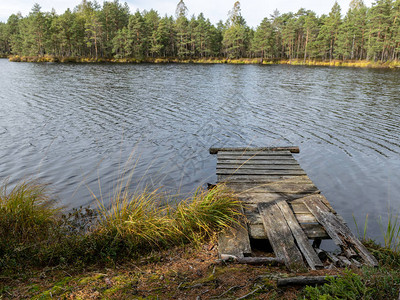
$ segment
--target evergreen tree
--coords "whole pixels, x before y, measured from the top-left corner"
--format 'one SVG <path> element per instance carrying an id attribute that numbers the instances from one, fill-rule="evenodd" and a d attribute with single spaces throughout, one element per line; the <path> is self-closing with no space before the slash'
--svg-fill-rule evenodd
<path id="1" fill-rule="evenodd" d="M 103 36 L 104 56 L 110 57 L 112 53 L 113 41 L 114 38 L 117 34 L 117 32 L 127 26 L 129 21 L 129 8 L 126 2 L 123 6 L 118 0 L 117 0 L 111 1 L 105 1 L 103 4 L 102 12 L 100 15 L 100 20 L 103 25 Z"/>
<path id="2" fill-rule="evenodd" d="M 224 52 L 228 58 L 233 58 L 246 57 L 247 51 L 249 44 L 250 39 L 249 30 L 244 19 L 241 14 L 240 2 L 236 1 L 233 8 L 229 13 L 229 17 L 227 21 L 227 28 L 224 32 L 223 39 Z"/>
<path id="3" fill-rule="evenodd" d="M 375 60 L 384 60 L 388 53 L 388 49 L 390 36 L 391 16 L 392 0 L 378 0 L 372 8 L 368 12 L 369 25 L 368 48 L 367 59 L 372 58 Z"/>
<path id="4" fill-rule="evenodd" d="M 319 40 L 319 55 L 324 59 L 329 58 L 329 60 L 334 59 L 334 51 L 336 46 L 340 24 L 341 24 L 341 9 L 338 3 L 336 1 L 328 15 L 329 16 L 325 18 L 317 39 Z"/>
<path id="5" fill-rule="evenodd" d="M 252 51 L 256 54 L 257 57 L 266 58 L 266 57 L 271 58 L 273 57 L 275 48 L 275 33 L 271 22 L 268 18 L 264 18 L 260 25 L 257 28 L 255 32 L 251 47 Z"/>

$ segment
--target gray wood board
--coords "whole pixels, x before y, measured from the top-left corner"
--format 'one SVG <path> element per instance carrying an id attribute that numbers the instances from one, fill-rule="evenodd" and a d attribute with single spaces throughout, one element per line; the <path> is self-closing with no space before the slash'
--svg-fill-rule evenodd
<path id="1" fill-rule="evenodd" d="M 219 164 L 231 164 L 240 165 L 244 164 L 249 165 L 299 165 L 299 163 L 294 159 L 251 159 L 253 158 L 245 159 L 229 159 L 219 158 L 217 162 Z"/>
<path id="2" fill-rule="evenodd" d="M 377 260 L 374 258 L 364 246 L 355 236 L 350 230 L 337 216 L 332 213 L 329 209 L 320 199 L 325 198 L 321 195 L 313 195 L 302 199 L 304 203 L 307 207 L 314 215 L 318 221 L 325 229 L 329 235 L 337 245 L 341 247 L 346 253 L 350 253 L 353 251 L 345 251 L 355 249 L 359 256 L 363 259 L 366 264 L 373 266 L 377 266 L 378 264 Z M 345 255 L 350 259 L 349 255 Z"/>
<path id="3" fill-rule="evenodd" d="M 299 224 L 291 209 L 288 204 L 284 201 L 278 201 L 277 204 L 283 215 L 297 243 L 297 245 L 310 267 L 314 270 L 318 268 L 322 268 L 323 264 L 315 252 L 313 248 L 310 244 L 308 238 Z"/>
<path id="4" fill-rule="evenodd" d="M 227 229 L 219 234 L 218 239 L 218 250 L 219 254 L 226 254 L 235 256 L 241 258 L 247 255 L 251 255 L 251 249 L 249 235 L 246 223 L 241 226 L 237 225 Z"/>
<path id="5" fill-rule="evenodd" d="M 286 170 L 288 169 L 282 170 L 262 170 L 242 169 L 217 169 L 216 172 L 217 175 L 223 175 L 221 174 L 230 175 L 236 175 L 240 174 L 249 175 L 283 175 L 281 176 L 288 175 L 306 175 L 306 173 L 302 170 Z"/>
<path id="6" fill-rule="evenodd" d="M 225 184 L 227 188 L 237 191 L 257 192 L 274 193 L 278 193 L 299 194 L 314 193 L 319 191 L 315 185 L 311 184 L 296 184 L 290 183 L 288 184 L 279 182 L 274 184 L 266 183 L 268 184 L 252 183 L 231 183 L 229 182 Z"/>
<path id="7" fill-rule="evenodd" d="M 241 193 L 237 193 L 237 197 L 242 201 L 247 204 L 255 204 L 264 202 L 267 203 L 274 201 L 284 200 L 287 201 L 292 201 L 301 198 L 306 197 L 310 195 L 309 193 L 305 194 L 298 194 L 276 193 L 257 193 L 243 192 L 239 192 Z"/>
<path id="8" fill-rule="evenodd" d="M 318 222 L 314 215 L 310 213 L 306 214 L 294 214 L 296 218 L 297 222 L 302 223 L 309 223 L 318 224 Z M 262 224 L 262 219 L 259 213 L 245 212 L 246 217 L 249 224 Z"/>
<path id="9" fill-rule="evenodd" d="M 285 155 L 286 154 L 274 155 L 265 155 L 267 154 L 259 155 L 243 155 L 223 154 L 218 154 L 217 159 L 218 160 L 251 160 L 249 159 L 256 161 L 261 160 L 259 161 L 269 160 L 273 160 L 271 161 L 278 160 L 283 160 L 292 161 L 294 160 L 293 156 L 289 154 Z"/>
<path id="10" fill-rule="evenodd" d="M 262 217 L 264 227 L 271 245 L 277 257 L 284 260 L 286 265 L 290 270 L 297 271 L 304 271 L 306 268 L 300 251 L 296 245 L 290 228 L 287 223 L 280 209 L 276 203 L 259 203 L 258 208 Z"/>
<path id="11" fill-rule="evenodd" d="M 302 168 L 298 165 L 278 165 L 274 164 L 270 165 L 257 165 L 245 164 L 241 165 L 229 164 L 221 164 L 217 163 L 217 173 L 219 169 L 248 170 L 302 170 Z"/>
<path id="12" fill-rule="evenodd" d="M 218 175 L 218 182 L 243 183 L 249 182 L 250 183 L 262 183 L 277 182 L 284 181 L 288 183 L 314 183 L 305 175 L 256 175 L 236 174 L 231 175 Z"/>
<path id="13" fill-rule="evenodd" d="M 304 224 L 300 223 L 300 225 L 303 230 L 309 239 L 330 239 L 326 232 L 321 225 L 317 223 L 311 224 Z M 263 224 L 249 224 L 248 226 L 249 230 L 249 234 L 251 238 L 256 239 L 268 239 L 267 235 L 265 231 L 264 226 Z"/>
<path id="14" fill-rule="evenodd" d="M 299 153 L 299 150 L 300 151 L 298 146 L 277 146 L 275 147 L 211 147 L 209 150 L 210 154 L 215 154 L 222 151 L 246 152 L 253 152 L 251 151 L 260 152 L 281 152 L 286 151 L 294 153 Z"/>

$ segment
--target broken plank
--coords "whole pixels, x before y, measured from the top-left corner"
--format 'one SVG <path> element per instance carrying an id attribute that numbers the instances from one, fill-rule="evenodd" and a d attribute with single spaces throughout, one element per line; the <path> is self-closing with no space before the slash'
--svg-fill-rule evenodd
<path id="1" fill-rule="evenodd" d="M 302 170 L 261 170 L 241 169 L 217 169 L 216 172 L 217 175 L 225 174 L 226 175 L 236 175 L 240 174 L 251 175 L 301 175 L 306 175 L 306 173 Z"/>
<path id="2" fill-rule="evenodd" d="M 296 271 L 305 270 L 306 268 L 300 251 L 296 245 L 290 229 L 281 211 L 276 203 L 259 203 L 258 208 L 262 217 L 264 228 L 267 234 L 270 243 L 277 257 L 284 260 L 287 267 L 291 270 Z"/>
<path id="3" fill-rule="evenodd" d="M 338 246 L 341 246 L 343 250 L 355 249 L 364 262 L 371 266 L 377 266 L 378 263 L 374 256 L 373 257 L 361 242 L 360 242 L 350 230 L 337 216 L 332 213 L 329 209 L 320 199 L 324 196 L 318 195 L 312 195 L 307 197 L 302 200 L 308 208 L 314 215 L 320 224 L 324 227 L 328 234 Z M 345 251 L 346 255 L 347 253 L 349 252 Z"/>
<path id="4" fill-rule="evenodd" d="M 313 270 L 323 267 L 323 264 L 320 260 L 310 244 L 308 238 L 300 226 L 290 207 L 289 206 L 286 201 L 278 201 L 277 205 L 281 211 L 297 243 L 298 247 L 309 265 Z"/>
<path id="5" fill-rule="evenodd" d="M 246 223 L 242 225 L 238 225 L 228 228 L 224 231 L 219 234 L 218 239 L 218 250 L 219 254 L 226 254 L 233 255 L 239 257 L 243 257 L 251 254 L 251 250 L 249 236 Z"/>

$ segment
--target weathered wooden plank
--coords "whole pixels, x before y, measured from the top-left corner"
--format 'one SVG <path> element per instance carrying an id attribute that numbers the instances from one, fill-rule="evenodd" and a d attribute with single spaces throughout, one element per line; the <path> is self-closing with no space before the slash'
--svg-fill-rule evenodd
<path id="1" fill-rule="evenodd" d="M 300 223 L 300 225 L 306 234 L 309 239 L 330 239 L 329 235 L 326 232 L 322 226 L 318 223 Z"/>
<path id="2" fill-rule="evenodd" d="M 285 176 L 273 175 L 255 175 L 237 174 L 232 175 L 218 175 L 218 182 L 245 183 L 247 182 L 252 183 L 267 183 L 278 182 L 282 181 L 289 183 L 308 183 L 312 184 L 313 182 L 305 175 L 289 175 Z"/>
<path id="3" fill-rule="evenodd" d="M 304 170 L 298 165 L 278 165 L 274 164 L 268 165 L 250 165 L 246 164 L 242 165 L 230 164 L 221 164 L 217 163 L 217 173 L 219 169 L 227 169 L 240 170 L 238 169 L 245 170 Z"/>
<path id="4" fill-rule="evenodd" d="M 277 147 L 211 147 L 209 150 L 210 154 L 216 154 L 220 151 L 230 151 L 239 152 L 258 151 L 256 152 L 263 151 L 275 151 L 279 152 L 284 151 L 288 151 L 292 153 L 298 153 L 300 152 L 299 147 L 295 146 L 281 146 Z"/>
<path id="5" fill-rule="evenodd" d="M 253 157 L 254 156 L 269 156 L 273 157 L 280 156 L 284 156 L 293 158 L 292 154 L 288 151 L 281 151 L 277 152 L 269 151 L 248 151 L 244 152 L 234 151 L 222 151 L 218 152 L 217 157 L 219 157 L 223 155 L 235 156 L 236 158 L 238 157 L 249 156 Z"/>
<path id="6" fill-rule="evenodd" d="M 314 215 L 310 213 L 306 214 L 295 214 L 297 220 L 301 223 L 318 223 L 318 222 Z"/>
<path id="7" fill-rule="evenodd" d="M 264 159 L 266 160 L 260 159 L 251 159 L 253 158 L 245 159 L 240 158 L 238 159 L 230 159 L 218 158 L 217 163 L 220 164 L 236 164 L 240 165 L 244 164 L 249 165 L 299 165 L 299 163 L 294 159 Z"/>
<path id="8" fill-rule="evenodd" d="M 290 205 L 295 206 L 300 206 L 305 205 L 301 198 L 299 199 L 291 200 Z M 321 201 L 329 208 L 332 213 L 337 214 L 337 213 L 333 208 L 330 203 L 329 203 L 325 197 L 324 197 L 320 199 L 322 200 Z M 340 218 L 342 217 L 338 215 L 339 219 Z M 306 208 L 307 210 L 309 209 L 307 208 Z"/>
<path id="9" fill-rule="evenodd" d="M 283 200 L 290 201 L 308 196 L 309 195 L 311 195 L 309 193 L 305 194 L 299 194 L 277 193 L 258 193 L 250 192 L 252 193 L 244 192 L 239 192 L 238 191 L 237 196 L 239 199 L 247 204 L 255 204 L 264 202 L 267 203 L 275 201 L 279 201 Z"/>
<path id="10" fill-rule="evenodd" d="M 296 202 L 294 201 L 299 201 L 299 199 L 298 199 L 291 201 L 290 204 L 289 204 L 294 212 L 294 213 L 299 214 L 311 214 L 311 213 L 308 208 L 307 208 L 303 202 Z"/>
<path id="11" fill-rule="evenodd" d="M 311 223 L 318 224 L 318 222 L 314 215 L 309 212 L 308 214 L 294 214 L 296 218 L 299 223 Z M 257 213 L 246 211 L 245 213 L 247 220 L 249 224 L 262 224 L 262 219 L 259 213 Z"/>
<path id="12" fill-rule="evenodd" d="M 322 226 L 317 223 L 315 224 L 301 224 L 300 222 L 300 225 L 303 230 L 309 239 L 330 239 L 326 232 L 322 227 Z M 250 238 L 255 239 L 268 239 L 267 235 L 265 231 L 264 226 L 263 224 L 250 224 L 248 225 Z"/>
<path id="13" fill-rule="evenodd" d="M 235 175 L 241 174 L 250 175 L 302 175 L 306 175 L 306 173 L 302 170 L 265 170 L 239 169 L 217 169 L 216 172 L 217 175 L 223 175 L 221 174 L 230 175 L 236 174 Z"/>
<path id="14" fill-rule="evenodd" d="M 249 235 L 246 224 L 241 225 L 243 226 L 237 225 L 229 228 L 219 234 L 218 239 L 218 250 L 219 254 L 227 254 L 242 258 L 243 257 L 251 254 L 251 249 Z"/>
<path id="15" fill-rule="evenodd" d="M 258 193 L 262 192 L 269 193 L 279 193 L 296 194 L 300 194 L 315 193 L 319 191 L 315 185 L 311 184 L 296 184 L 288 183 L 290 184 L 282 183 L 271 184 L 269 183 L 265 184 L 253 183 L 233 183 L 227 182 L 226 187 L 232 190 L 237 191 L 255 192 Z"/>
<path id="16" fill-rule="evenodd" d="M 329 235 L 338 246 L 342 247 L 343 250 L 350 249 L 355 249 L 361 258 L 369 265 L 373 266 L 377 266 L 378 264 L 377 260 L 373 257 L 360 241 L 356 238 L 349 228 L 338 218 L 330 211 L 330 209 L 320 200 L 325 197 L 320 195 L 312 195 L 303 199 L 303 201 L 308 208 L 314 215 L 320 224 L 322 224 Z"/>
<path id="17" fill-rule="evenodd" d="M 267 234 L 270 243 L 277 257 L 284 260 L 287 267 L 291 270 L 298 271 L 306 269 L 300 250 L 298 249 L 296 245 L 290 229 L 281 211 L 276 203 L 259 203 L 258 208 L 262 217 L 264 228 Z"/>
<path id="18" fill-rule="evenodd" d="M 289 206 L 286 201 L 281 201 L 276 203 L 281 211 L 295 239 L 298 247 L 309 265 L 313 270 L 323 267 L 323 264 L 313 249 L 309 242 L 308 238 L 300 226 L 290 207 Z"/>
<path id="19" fill-rule="evenodd" d="M 259 160 L 260 161 L 264 163 L 273 162 L 288 162 L 288 164 L 293 163 L 293 159 L 294 160 L 292 156 L 226 156 L 220 155 L 222 156 L 218 156 L 217 162 L 222 162 L 226 160 L 231 161 L 250 161 L 256 164 Z"/>

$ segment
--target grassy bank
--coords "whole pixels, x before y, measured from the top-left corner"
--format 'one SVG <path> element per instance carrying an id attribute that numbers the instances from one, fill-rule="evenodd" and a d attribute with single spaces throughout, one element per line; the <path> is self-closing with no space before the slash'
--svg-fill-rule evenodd
<path id="1" fill-rule="evenodd" d="M 6 183 L 1 189 L 0 198 L 0 266 L 2 270 L 16 270 L 21 267 L 30 266 L 34 267 L 51 266 L 62 264 L 77 265 L 85 265 L 98 262 L 113 263 L 125 258 L 136 258 L 152 251 L 190 243 L 198 244 L 212 237 L 215 233 L 232 224 L 240 217 L 240 203 L 221 187 L 209 191 L 199 190 L 190 198 L 179 203 L 175 208 L 168 206 L 158 207 L 162 195 L 155 191 L 146 191 L 139 193 L 130 193 L 127 188 L 121 186 L 115 194 L 109 206 L 104 206 L 99 200 L 97 209 L 80 209 L 66 214 L 60 209 L 46 186 L 33 181 L 18 183 L 13 189 L 8 190 Z"/>
<path id="2" fill-rule="evenodd" d="M 158 64 L 175 63 L 211 64 L 258 64 L 269 65 L 276 64 L 297 65 L 314 66 L 337 67 L 377 68 L 400 68 L 400 61 L 395 60 L 383 62 L 379 61 L 369 61 L 365 60 L 353 61 L 334 60 L 330 61 L 312 60 L 293 59 L 291 60 L 271 59 L 249 58 L 230 59 L 224 58 L 202 58 L 190 59 L 168 58 L 139 59 L 131 58 L 109 58 L 111 59 L 103 58 L 66 57 L 46 56 L 16 56 L 9 56 L 9 60 L 13 62 L 42 62 L 65 63 L 154 63 Z"/>
<path id="3" fill-rule="evenodd" d="M 303 274 L 293 274 L 281 267 L 240 265 L 217 262 L 217 248 L 215 234 L 241 219 L 241 206 L 234 196 L 222 186 L 209 191 L 199 190 L 191 197 L 174 206 L 155 206 L 161 196 L 156 190 L 132 194 L 123 186 L 119 187 L 111 200 L 111 205 L 106 207 L 99 201 L 96 209 L 78 209 L 67 214 L 58 206 L 47 186 L 34 181 L 20 183 L 10 190 L 6 183 L 1 187 L 0 198 L 0 299 L 7 299 L 66 299 L 216 299 L 397 299 L 400 287 L 400 255 L 398 251 L 399 225 L 396 218 L 390 218 L 387 226 L 382 227 L 386 245 L 380 246 L 371 241 L 363 241 L 379 261 L 379 268 L 341 269 L 333 268 L 314 271 L 302 275 L 340 275 L 321 286 L 295 286 L 282 288 L 277 286 L 277 279 Z"/>

